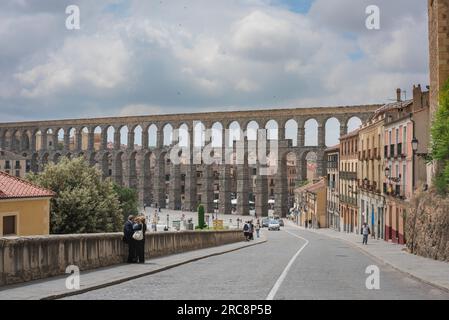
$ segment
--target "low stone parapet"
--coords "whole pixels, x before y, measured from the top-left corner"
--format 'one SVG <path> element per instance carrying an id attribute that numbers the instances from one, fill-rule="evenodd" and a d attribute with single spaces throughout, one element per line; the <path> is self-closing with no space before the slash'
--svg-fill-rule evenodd
<path id="1" fill-rule="evenodd" d="M 45 278 L 64 274 L 68 265 L 75 265 L 81 270 L 86 270 L 109 266 L 125 262 L 127 258 L 127 245 L 122 241 L 123 233 L 103 234 L 57 235 L 44 236 L 0 238 L 0 286 Z M 180 232 L 148 233 L 146 237 L 146 259 L 163 256 L 232 243 L 245 240 L 241 231 L 215 231 L 199 232 L 188 231 Z"/>

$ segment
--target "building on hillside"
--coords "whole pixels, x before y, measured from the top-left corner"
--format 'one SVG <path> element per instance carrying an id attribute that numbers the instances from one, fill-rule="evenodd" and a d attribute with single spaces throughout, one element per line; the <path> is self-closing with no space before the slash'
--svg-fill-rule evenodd
<path id="1" fill-rule="evenodd" d="M 340 188 L 339 186 L 340 194 L 339 202 L 340 206 L 340 230 L 349 233 L 358 233 L 360 226 L 358 215 L 358 194 L 359 194 L 357 178 L 358 166 L 358 149 L 359 129 L 350 133 L 340 137 L 340 159 L 339 163 L 340 169 L 339 178 Z"/>
<path id="2" fill-rule="evenodd" d="M 0 237 L 13 236 L 49 235 L 50 223 L 50 200 L 55 195 L 52 191 L 41 188 L 19 178 L 0 171 Z"/>
<path id="3" fill-rule="evenodd" d="M 336 145 L 336 146 L 326 149 L 327 163 L 327 219 L 329 228 L 340 231 L 339 198 L 340 191 L 339 189 L 340 185 L 339 180 L 339 159 L 340 145 Z"/>
<path id="4" fill-rule="evenodd" d="M 300 225 L 309 228 L 323 228 L 328 227 L 326 208 L 326 194 L 327 190 L 326 185 L 326 179 L 322 178 L 317 182 L 308 184 L 304 186 L 295 189 L 295 194 L 296 202 L 298 205 L 300 213 Z"/>
<path id="5" fill-rule="evenodd" d="M 31 162 L 25 157 L 19 154 L 14 153 L 9 151 L 0 150 L 0 171 L 6 172 L 8 174 L 24 178 L 26 174 L 31 171 Z"/>
<path id="6" fill-rule="evenodd" d="M 414 151 L 412 142 L 415 140 L 417 145 L 421 139 L 421 151 L 428 147 L 429 137 L 427 124 L 429 115 L 428 92 L 422 92 L 420 86 L 414 88 L 413 100 L 406 101 L 395 104 L 393 108 L 389 108 L 386 112 L 384 131 L 384 159 L 385 174 L 384 176 L 383 191 L 386 200 L 385 213 L 385 240 L 401 244 L 406 243 L 405 225 L 409 202 L 413 195 L 414 190 L 416 183 L 425 184 L 427 179 L 426 174 L 426 166 L 424 159 L 417 157 Z"/>

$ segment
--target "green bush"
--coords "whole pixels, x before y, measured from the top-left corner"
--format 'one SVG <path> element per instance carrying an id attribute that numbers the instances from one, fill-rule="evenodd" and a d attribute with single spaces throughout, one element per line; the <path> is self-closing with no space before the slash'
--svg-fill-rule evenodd
<path id="1" fill-rule="evenodd" d="M 138 194 L 136 190 L 130 188 L 124 187 L 114 184 L 114 190 L 118 196 L 120 204 L 120 208 L 122 209 L 123 221 L 127 220 L 129 215 L 138 215 Z"/>
<path id="2" fill-rule="evenodd" d="M 443 168 L 437 172 L 437 176 L 435 179 L 435 185 L 439 193 L 447 194 L 449 191 L 449 81 L 447 81 L 440 93 L 440 99 L 439 106 L 434 119 L 431 130 L 432 138 L 432 146 L 431 159 L 439 162 Z"/>
<path id="3" fill-rule="evenodd" d="M 205 223 L 205 210 L 203 205 L 201 203 L 198 207 L 198 227 L 199 229 L 203 229 L 207 227 L 207 225 Z"/>
<path id="4" fill-rule="evenodd" d="M 50 164 L 44 167 L 44 171 L 37 174 L 31 174 L 27 176 L 28 180 L 35 184 L 54 191 L 57 195 L 51 200 L 50 223 L 50 233 L 55 234 L 86 233 L 116 232 L 121 230 L 122 226 L 122 211 L 118 197 L 114 189 L 113 184 L 109 180 L 103 181 L 101 173 L 98 169 L 89 165 L 83 158 L 69 159 L 65 157 L 57 164 Z"/>

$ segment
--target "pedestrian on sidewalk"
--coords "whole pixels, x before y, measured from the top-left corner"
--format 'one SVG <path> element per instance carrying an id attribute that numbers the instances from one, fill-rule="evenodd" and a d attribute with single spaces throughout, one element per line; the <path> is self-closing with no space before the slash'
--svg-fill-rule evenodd
<path id="1" fill-rule="evenodd" d="M 366 245 L 367 245 L 368 239 L 368 237 L 371 233 L 370 229 L 367 223 L 365 222 L 362 227 L 361 234 L 362 232 L 363 238 L 363 244 Z"/>
<path id="2" fill-rule="evenodd" d="M 144 216 L 140 216 L 135 219 L 135 222 L 133 226 L 134 233 L 133 238 L 135 241 L 136 262 L 141 263 L 145 263 L 145 234 L 147 230 L 146 222 Z"/>
<path id="3" fill-rule="evenodd" d="M 136 260 L 136 251 L 135 240 L 133 239 L 134 229 L 133 231 L 134 220 L 134 216 L 130 215 L 125 223 L 124 228 L 124 235 L 123 240 L 128 246 L 128 256 L 127 263 L 134 263 Z"/>
<path id="4" fill-rule="evenodd" d="M 245 238 L 246 241 L 250 241 L 250 225 L 248 221 L 246 222 L 245 223 L 243 229 L 244 234 Z"/>
<path id="5" fill-rule="evenodd" d="M 257 238 L 260 238 L 260 229 L 261 225 L 260 227 L 260 222 L 258 221 L 255 228 L 256 232 Z"/>
<path id="6" fill-rule="evenodd" d="M 254 225 L 252 219 L 250 222 L 250 240 L 254 240 L 254 228 L 255 230 Z"/>

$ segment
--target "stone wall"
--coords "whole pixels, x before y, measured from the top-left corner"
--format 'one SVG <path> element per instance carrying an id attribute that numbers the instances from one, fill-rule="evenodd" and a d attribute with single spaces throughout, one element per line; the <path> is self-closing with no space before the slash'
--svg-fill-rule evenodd
<path id="1" fill-rule="evenodd" d="M 59 235 L 28 237 L 0 238 L 0 286 L 10 284 L 18 283 L 60 275 L 64 274 L 67 266 L 76 265 L 82 270 L 86 270 L 113 265 L 125 262 L 127 257 L 127 245 L 122 242 L 123 233 L 105 234 Z M 182 232 L 150 233 L 146 235 L 146 258 L 151 258 L 237 242 L 245 240 L 241 231 L 228 231 L 198 232 L 188 231 Z"/>
<path id="2" fill-rule="evenodd" d="M 406 226 L 407 246 L 410 252 L 425 257 L 443 261 L 449 261 L 449 197 L 443 198 L 432 191 L 430 192 L 422 192 L 417 194 L 410 204 L 410 210 L 406 218 Z"/>

